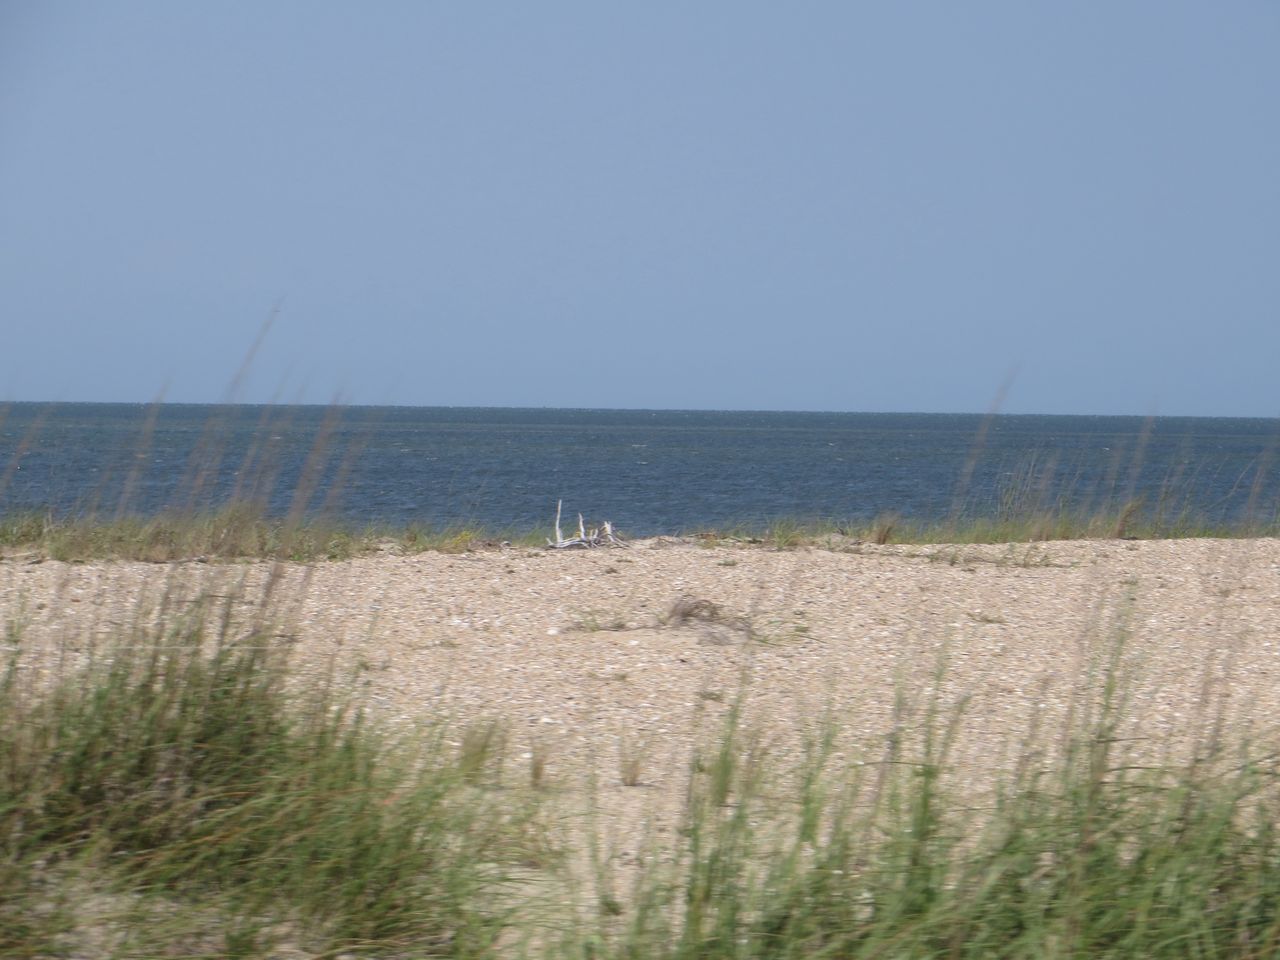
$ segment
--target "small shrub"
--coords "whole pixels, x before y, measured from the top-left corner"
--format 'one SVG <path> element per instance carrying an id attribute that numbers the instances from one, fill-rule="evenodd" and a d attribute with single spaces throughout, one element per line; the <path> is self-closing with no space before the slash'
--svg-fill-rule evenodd
<path id="1" fill-rule="evenodd" d="M 876 518 L 871 529 L 870 538 L 876 545 L 885 545 L 890 542 L 901 519 L 895 514 L 885 514 Z"/>

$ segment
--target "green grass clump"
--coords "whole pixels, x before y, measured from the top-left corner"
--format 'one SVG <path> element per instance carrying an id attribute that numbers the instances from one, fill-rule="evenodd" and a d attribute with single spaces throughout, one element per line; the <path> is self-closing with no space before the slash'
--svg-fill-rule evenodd
<path id="1" fill-rule="evenodd" d="M 458 553 L 494 547 L 504 542 L 525 546 L 541 546 L 543 541 L 537 533 L 494 534 L 476 527 L 457 526 L 433 529 L 412 525 L 404 528 L 354 527 L 313 519 L 297 521 L 269 517 L 257 507 L 241 503 L 206 513 L 186 514 L 170 513 L 147 517 L 129 516 L 108 520 L 89 517 L 58 518 L 49 514 L 27 513 L 0 517 L 0 549 L 31 551 L 51 559 L 72 562 L 100 559 L 123 559 L 149 562 L 278 559 L 300 562 L 347 559 L 388 550 L 407 554 L 431 551 Z"/>
<path id="2" fill-rule="evenodd" d="M 733 714 L 716 758 L 694 772 L 678 863 L 647 870 L 625 923 L 603 926 L 592 941 L 595 956 L 662 958 L 974 958 L 1267 958 L 1280 954 L 1280 776 L 1275 761 L 1214 750 L 1179 768 L 1136 767 L 1117 751 L 1116 728 L 1122 707 L 1114 682 L 1105 682 L 1096 719 L 1082 724 L 1059 762 L 1046 769 L 1030 756 L 1000 789 L 995 810 L 968 810 L 945 789 L 948 752 L 961 718 L 930 708 L 914 734 L 897 726 L 878 760 L 856 767 L 833 764 L 834 731 L 812 745 L 787 798 L 768 787 L 779 782 L 739 731 Z"/>
<path id="3" fill-rule="evenodd" d="M 0 547 L 32 550 L 56 560 L 73 561 L 113 558 L 157 562 L 275 558 L 302 562 L 325 559 L 343 559 L 371 551 L 376 544 L 369 534 L 318 521 L 299 523 L 269 518 L 259 509 L 246 503 L 204 513 L 122 517 L 109 520 L 94 518 L 59 518 L 46 514 L 24 514 L 0 518 Z"/>
<path id="4" fill-rule="evenodd" d="M 270 517 L 253 505 L 241 503 L 210 512 L 189 514 L 169 513 L 146 517 L 130 515 L 108 520 L 91 517 L 59 518 L 47 513 L 25 513 L 0 516 L 0 550 L 30 551 L 57 561 L 77 562 L 98 559 L 122 559 L 149 562 L 278 559 L 300 562 L 346 559 L 389 551 L 407 554 L 426 552 L 459 553 L 492 548 L 504 543 L 528 547 L 543 546 L 544 540 L 540 532 L 503 531 L 498 533 L 464 525 L 435 529 L 420 526 L 355 528 L 346 525 L 314 519 L 298 521 Z"/>
<path id="5" fill-rule="evenodd" d="M 152 955 L 266 956 L 281 942 L 329 955 L 346 950 L 358 955 L 471 956 L 485 953 L 505 926 L 500 894 L 509 838 L 520 830 L 527 809 L 508 796 L 502 809 L 476 781 L 473 757 L 459 765 L 438 732 L 426 731 L 411 749 L 329 695 L 302 696 L 287 691 L 284 659 L 266 632 L 234 633 L 211 604 L 201 603 L 193 614 L 153 635 L 125 638 L 100 655 L 94 665 L 35 696 L 21 689 L 18 652 L 11 654 L 0 700 L 0 956 Z"/>
<path id="6" fill-rule="evenodd" d="M 807 521 L 781 520 L 759 527 L 744 526 L 697 532 L 696 539 L 707 546 L 734 544 L 758 545 L 781 549 L 808 546 L 848 549 L 850 545 L 1026 543 L 1057 540 L 1110 539 L 1150 540 L 1214 537 L 1233 538 L 1280 536 L 1280 522 L 1259 520 L 1230 524 L 1211 521 L 1190 511 L 1147 513 L 1136 500 L 1114 508 L 1087 511 L 1069 507 L 1000 511 L 987 515 L 964 515 L 941 520 L 924 521 L 887 513 L 868 519 L 837 521 Z"/>

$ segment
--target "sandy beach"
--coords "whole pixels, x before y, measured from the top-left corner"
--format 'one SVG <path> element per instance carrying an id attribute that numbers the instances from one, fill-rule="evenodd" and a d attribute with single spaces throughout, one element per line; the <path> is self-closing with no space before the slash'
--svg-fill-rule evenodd
<path id="1" fill-rule="evenodd" d="M 963 724 L 955 748 L 953 782 L 981 802 L 996 774 L 1034 743 L 1048 751 L 1117 643 L 1129 694 L 1122 731 L 1131 750 L 1149 760 L 1185 756 L 1209 718 L 1223 716 L 1232 731 L 1270 739 L 1280 715 L 1280 540 L 1084 541 L 1007 545 L 878 546 L 851 542 L 787 549 L 655 538 L 620 549 L 569 551 L 501 547 L 462 554 L 385 555 L 309 566 L 250 564 L 62 563 L 17 555 L 0 562 L 0 607 L 28 687 L 75 667 L 165 603 L 171 616 L 201 590 L 238 605 L 247 624 L 268 584 L 277 600 L 272 642 L 288 645 L 300 684 L 334 673 L 371 711 L 407 731 L 417 722 L 448 716 L 459 725 L 498 720 L 506 731 L 507 773 L 522 778 L 538 763 L 544 784 L 564 797 L 593 796 L 613 855 L 625 861 L 646 840 L 668 834 L 678 819 L 694 749 L 714 739 L 731 704 L 741 697 L 744 724 L 783 764 L 829 717 L 840 729 L 836 752 L 851 762 L 874 761 L 894 725 L 916 722 L 932 696 L 945 712 L 963 704 Z"/>

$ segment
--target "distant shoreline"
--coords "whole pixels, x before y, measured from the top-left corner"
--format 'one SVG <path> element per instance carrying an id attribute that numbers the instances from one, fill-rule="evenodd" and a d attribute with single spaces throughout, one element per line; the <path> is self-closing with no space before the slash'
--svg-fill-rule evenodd
<path id="1" fill-rule="evenodd" d="M 552 524 L 523 530 L 496 530 L 465 524 L 435 528 L 406 525 L 357 525 L 310 519 L 270 518 L 243 505 L 209 513 L 126 516 L 118 519 L 58 518 L 46 513 L 0 514 L 0 557 L 22 554 L 71 561 L 118 559 L 170 562 L 192 560 L 287 559 L 297 561 L 338 560 L 384 554 L 407 555 L 425 552 L 458 553 L 506 547 L 548 547 L 553 537 Z M 1259 539 L 1280 536 L 1280 524 L 1212 525 L 1181 517 L 1178 523 L 1159 527 L 1146 522 L 1133 509 L 1076 517 L 1044 513 L 1003 520 L 976 518 L 925 524 L 890 515 L 860 524 L 788 520 L 759 525 L 682 531 L 631 538 L 625 529 L 617 530 L 623 541 L 668 540 L 714 546 L 782 548 L 814 547 L 846 552 L 863 546 L 1019 544 L 1101 540 L 1130 541 L 1218 539 Z M 562 522 L 566 537 L 576 533 L 576 520 Z M 602 522 L 589 519 L 588 528 Z"/>

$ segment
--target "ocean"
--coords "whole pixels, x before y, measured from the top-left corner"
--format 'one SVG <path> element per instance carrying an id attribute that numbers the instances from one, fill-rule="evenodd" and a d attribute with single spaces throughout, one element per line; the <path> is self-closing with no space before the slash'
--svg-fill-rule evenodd
<path id="1" fill-rule="evenodd" d="M 1280 508 L 1277 455 L 1280 421 L 1273 419 L 1138 417 L 456 408 L 71 404 L 14 403 L 0 409 L 0 516 L 33 511 L 100 517 L 215 508 L 235 499 L 254 500 L 275 516 L 293 509 L 355 525 L 474 526 L 497 532 L 549 529 L 559 499 L 567 515 L 610 521 L 632 537 L 713 529 L 760 529 L 782 521 L 858 524 L 888 513 L 923 523 L 957 516 L 994 518 L 1055 505 L 1096 513 L 1138 499 L 1149 516 L 1192 516 L 1204 524 L 1274 523 Z"/>

